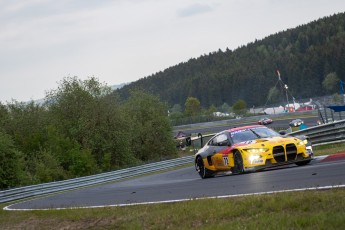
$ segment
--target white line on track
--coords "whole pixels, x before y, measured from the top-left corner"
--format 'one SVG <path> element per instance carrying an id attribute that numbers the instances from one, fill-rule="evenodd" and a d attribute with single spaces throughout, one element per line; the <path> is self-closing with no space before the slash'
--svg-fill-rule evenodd
<path id="1" fill-rule="evenodd" d="M 3 210 L 14 211 L 24 211 L 45 210 L 56 210 L 77 209 L 96 208 L 115 207 L 132 206 L 139 205 L 160 204 L 169 203 L 173 203 L 189 201 L 197 200 L 212 199 L 219 199 L 237 197 L 247 196 L 262 195 L 273 194 L 289 192 L 313 191 L 316 190 L 323 190 L 339 188 L 345 188 L 345 185 L 337 185 L 333 186 L 314 187 L 308 188 L 293 189 L 283 190 L 255 193 L 240 194 L 230 195 L 214 196 L 208 197 L 192 198 L 186 199 L 168 200 L 162 201 L 144 202 L 136 203 L 122 204 L 108 205 L 98 206 L 76 207 L 48 209 L 11 209 L 10 207 L 11 205 L 4 208 Z"/>

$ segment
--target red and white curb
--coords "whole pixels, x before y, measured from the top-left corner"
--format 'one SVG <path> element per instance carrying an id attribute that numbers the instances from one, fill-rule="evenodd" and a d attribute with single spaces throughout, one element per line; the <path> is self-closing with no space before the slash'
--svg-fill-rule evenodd
<path id="1" fill-rule="evenodd" d="M 339 153 L 330 155 L 320 156 L 314 157 L 312 162 L 315 163 L 325 162 L 329 162 L 341 160 L 345 160 L 345 152 L 343 153 Z"/>
<path id="2" fill-rule="evenodd" d="M 329 155 L 324 159 L 321 161 L 323 162 L 336 161 L 341 160 L 345 160 L 345 151 L 344 153 L 340 153 Z"/>

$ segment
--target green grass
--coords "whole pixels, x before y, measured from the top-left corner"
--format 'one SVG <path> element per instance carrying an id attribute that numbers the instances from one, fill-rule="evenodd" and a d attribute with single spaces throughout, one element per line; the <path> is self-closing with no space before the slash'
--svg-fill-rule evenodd
<path id="1" fill-rule="evenodd" d="M 315 155 L 315 156 L 328 155 L 339 153 L 344 153 L 345 151 L 345 142 L 340 143 L 332 144 L 331 144 L 316 146 L 313 147 L 313 151 Z"/>
<path id="2" fill-rule="evenodd" d="M 316 191 L 294 192 L 266 195 L 219 199 L 196 200 L 184 202 L 165 204 L 104 208 L 39 211 L 0 211 L 0 223 L 1 229 L 182 229 L 297 229 L 345 229 L 345 189 L 333 189 L 325 191 Z"/>
<path id="3" fill-rule="evenodd" d="M 345 229 L 345 188 L 328 190 L 280 193 L 276 194 L 218 199 L 195 200 L 177 203 L 120 207 L 84 209 L 75 209 L 40 211 L 6 211 L 2 210 L 6 205 L 0 205 L 0 229 L 182 229 L 299 229 Z M 315 156 L 326 155 L 345 151 L 345 143 L 341 143 L 314 147 Z"/>

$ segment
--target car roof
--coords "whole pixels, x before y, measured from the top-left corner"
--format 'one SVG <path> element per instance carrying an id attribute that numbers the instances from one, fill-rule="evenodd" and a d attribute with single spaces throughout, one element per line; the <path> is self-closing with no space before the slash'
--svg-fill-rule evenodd
<path id="1" fill-rule="evenodd" d="M 227 132 L 231 132 L 247 129 L 261 127 L 266 128 L 268 127 L 261 125 L 249 125 L 247 126 L 235 127 L 225 130 Z"/>

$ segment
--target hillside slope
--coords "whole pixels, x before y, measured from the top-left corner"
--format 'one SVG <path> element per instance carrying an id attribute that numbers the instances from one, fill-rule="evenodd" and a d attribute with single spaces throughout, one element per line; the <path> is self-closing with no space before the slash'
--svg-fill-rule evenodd
<path id="1" fill-rule="evenodd" d="M 322 87 L 322 82 L 327 74 L 335 72 L 341 80 L 345 80 L 345 13 L 340 13 L 311 22 L 307 24 L 271 35 L 261 40 L 257 40 L 233 51 L 228 49 L 224 51 L 220 50 L 191 59 L 187 62 L 178 64 L 164 70 L 131 83 L 118 90 L 121 95 L 126 98 L 130 89 L 139 88 L 157 95 L 170 105 L 179 104 L 183 106 L 187 97 L 192 96 L 199 99 L 203 107 L 214 105 L 219 106 L 225 102 L 231 105 L 239 99 L 245 100 L 249 106 L 260 106 L 266 102 L 269 90 L 276 85 L 278 78 L 276 70 L 280 71 L 283 82 L 288 85 L 290 93 L 297 99 L 315 96 L 322 96 L 327 93 Z"/>

